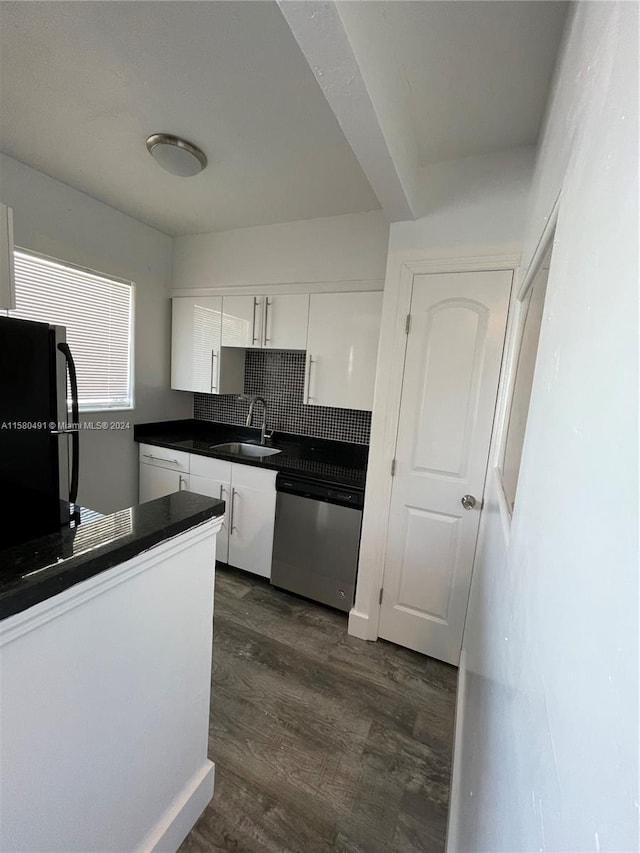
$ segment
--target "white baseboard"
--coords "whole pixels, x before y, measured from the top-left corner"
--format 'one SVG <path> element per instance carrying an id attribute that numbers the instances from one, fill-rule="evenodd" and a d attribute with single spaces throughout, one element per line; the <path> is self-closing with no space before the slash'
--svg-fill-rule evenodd
<path id="1" fill-rule="evenodd" d="M 454 743 L 449 801 L 447 833 L 446 842 L 446 853 L 457 853 L 459 846 L 459 824 L 461 817 L 461 789 L 462 747 L 464 735 L 464 716 L 466 700 L 466 653 L 463 647 L 461 654 L 458 675 L 454 737 Z"/>
<path id="2" fill-rule="evenodd" d="M 377 635 L 371 636 L 372 628 L 371 621 L 368 615 L 364 614 L 352 609 L 349 614 L 348 625 L 348 634 L 364 640 L 373 640 L 377 639 Z"/>
<path id="3" fill-rule="evenodd" d="M 215 766 L 208 759 L 203 766 L 189 781 L 172 803 L 138 849 L 142 853 L 175 853 L 195 824 L 212 798 L 214 790 Z"/>

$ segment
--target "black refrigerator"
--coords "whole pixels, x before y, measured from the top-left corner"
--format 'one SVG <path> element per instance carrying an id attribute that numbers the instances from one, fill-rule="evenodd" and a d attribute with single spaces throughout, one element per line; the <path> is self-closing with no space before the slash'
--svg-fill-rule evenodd
<path id="1" fill-rule="evenodd" d="M 0 316 L 0 482 L 3 510 L 0 514 L 0 550 L 52 533 L 69 524 L 77 496 L 79 465 L 78 398 L 75 366 L 66 339 L 66 331 L 64 327 Z"/>

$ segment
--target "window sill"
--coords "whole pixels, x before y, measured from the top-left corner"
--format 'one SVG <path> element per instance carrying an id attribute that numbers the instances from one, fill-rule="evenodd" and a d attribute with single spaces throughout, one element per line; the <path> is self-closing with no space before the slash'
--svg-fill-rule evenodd
<path id="1" fill-rule="evenodd" d="M 116 414 L 120 412 L 130 412 L 135 410 L 135 406 L 122 406 L 124 407 L 103 409 L 91 408 L 86 409 L 80 408 L 78 413 L 81 415 L 93 415 L 91 414 L 101 415 Z"/>

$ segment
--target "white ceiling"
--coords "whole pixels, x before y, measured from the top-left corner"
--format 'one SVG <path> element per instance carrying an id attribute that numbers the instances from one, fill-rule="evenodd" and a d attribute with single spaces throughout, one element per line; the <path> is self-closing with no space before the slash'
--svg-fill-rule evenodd
<path id="1" fill-rule="evenodd" d="M 380 206 L 276 4 L 266 2 L 3 2 L 0 7 L 0 148 L 9 155 L 170 234 L 196 233 L 376 209 Z M 198 176 L 185 179 L 166 174 L 146 152 L 145 137 L 157 131 L 179 134 L 200 146 L 209 158 L 209 167 Z"/>
<path id="2" fill-rule="evenodd" d="M 413 126 L 419 166 L 522 146 L 535 144 L 544 112 L 568 3 L 551 0 L 480 1 L 402 2 L 340 2 L 338 6 L 368 84 L 382 91 L 389 80 L 395 80 L 395 100 L 404 102 Z"/>
<path id="3" fill-rule="evenodd" d="M 13 157 L 170 234 L 197 233 L 377 209 L 380 205 L 279 8 L 272 2 L 191 2 L 187 0 L 152 2 L 5 2 L 0 2 L 0 149 Z M 361 2 L 339 4 L 346 28 L 371 93 L 392 106 L 397 95 L 407 113 L 419 166 L 536 142 L 567 6 L 561 2 L 426 2 Z M 146 136 L 161 131 L 184 136 L 204 149 L 210 164 L 200 176 L 184 179 L 165 174 L 145 150 Z"/>

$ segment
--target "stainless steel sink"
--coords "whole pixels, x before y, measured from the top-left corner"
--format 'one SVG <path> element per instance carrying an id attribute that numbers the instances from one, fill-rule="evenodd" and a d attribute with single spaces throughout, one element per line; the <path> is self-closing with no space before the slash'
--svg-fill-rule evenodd
<path id="1" fill-rule="evenodd" d="M 243 457 L 258 458 L 270 456 L 282 452 L 278 449 L 270 448 L 260 445 L 236 442 L 208 446 L 209 449 Z"/>

